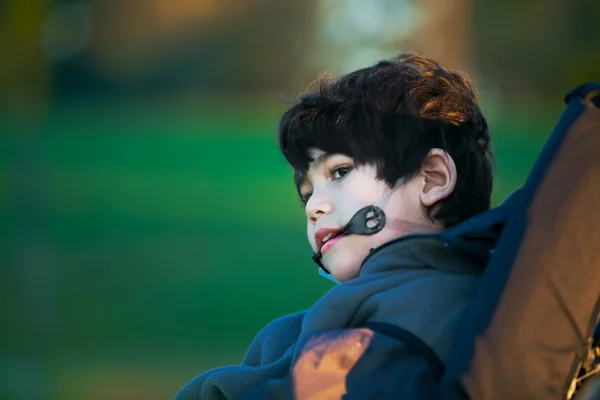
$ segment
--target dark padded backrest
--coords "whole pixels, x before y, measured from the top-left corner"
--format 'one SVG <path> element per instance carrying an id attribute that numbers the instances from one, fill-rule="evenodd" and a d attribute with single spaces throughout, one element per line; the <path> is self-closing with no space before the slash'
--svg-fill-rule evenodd
<path id="1" fill-rule="evenodd" d="M 597 323 L 600 297 L 600 108 L 600 85 L 584 84 L 567 95 L 567 107 L 540 155 L 528 179 L 515 200 L 484 274 L 441 384 L 440 397 L 444 399 L 564 399 L 584 348 Z"/>

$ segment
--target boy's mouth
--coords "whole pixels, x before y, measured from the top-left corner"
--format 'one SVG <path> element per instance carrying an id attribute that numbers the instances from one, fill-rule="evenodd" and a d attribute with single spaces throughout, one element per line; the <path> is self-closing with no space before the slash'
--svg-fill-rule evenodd
<path id="1" fill-rule="evenodd" d="M 324 246 L 325 248 L 327 244 L 327 248 L 331 247 L 341 236 L 344 236 L 341 229 L 320 228 L 315 234 L 315 238 L 316 246 L 319 251 L 323 252 Z"/>
<path id="2" fill-rule="evenodd" d="M 330 239 L 331 238 L 337 236 L 338 233 L 330 232 L 322 239 L 323 243 Z"/>

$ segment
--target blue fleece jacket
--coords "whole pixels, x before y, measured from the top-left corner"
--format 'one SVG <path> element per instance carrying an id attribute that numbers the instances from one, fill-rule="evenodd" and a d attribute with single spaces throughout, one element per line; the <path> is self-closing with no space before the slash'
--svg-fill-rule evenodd
<path id="1" fill-rule="evenodd" d="M 335 286 L 310 309 L 277 319 L 265 327 L 253 341 L 241 365 L 224 367 L 203 373 L 186 385 L 176 396 L 176 400 L 254 398 L 313 398 L 320 393 L 330 393 L 333 399 L 339 394 L 349 398 L 349 381 L 355 383 L 367 378 L 373 379 L 370 374 L 378 369 L 407 377 L 407 391 L 412 390 L 409 375 L 417 373 L 419 363 L 401 340 L 389 341 L 389 337 L 365 328 L 374 323 L 399 328 L 421 340 L 443 364 L 447 361 L 467 307 L 477 285 L 478 277 L 482 271 L 481 264 L 452 247 L 439 236 L 414 236 L 394 240 L 378 248 L 367 257 L 357 278 Z M 366 352 L 360 354 L 353 346 L 360 342 Z M 359 389 L 355 399 L 369 395 Z M 389 384 L 399 385 L 396 379 L 388 377 Z M 385 390 L 383 381 L 377 385 L 379 391 Z M 358 373 L 365 364 L 371 365 L 363 370 L 372 372 Z M 395 388 L 388 393 L 398 394 L 399 387 Z M 337 360 L 327 367 L 327 359 Z M 422 375 L 428 367 L 423 364 Z"/>

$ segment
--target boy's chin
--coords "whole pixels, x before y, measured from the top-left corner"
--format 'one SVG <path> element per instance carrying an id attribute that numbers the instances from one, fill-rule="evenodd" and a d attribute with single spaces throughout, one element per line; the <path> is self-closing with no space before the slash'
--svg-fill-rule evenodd
<path id="1" fill-rule="evenodd" d="M 347 252 L 344 254 L 328 254 L 327 261 L 324 265 L 339 282 L 343 282 L 357 277 L 359 273 L 361 264 L 358 257 Z"/>

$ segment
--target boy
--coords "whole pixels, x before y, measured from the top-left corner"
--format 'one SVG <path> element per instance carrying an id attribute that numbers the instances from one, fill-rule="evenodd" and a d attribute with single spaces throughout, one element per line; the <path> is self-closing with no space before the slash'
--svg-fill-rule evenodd
<path id="1" fill-rule="evenodd" d="M 313 251 L 313 260 L 339 283 L 309 310 L 274 320 L 257 335 L 240 366 L 227 367 L 203 373 L 182 389 L 175 399 L 286 398 L 428 398 L 432 393 L 432 382 L 438 381 L 483 267 L 461 251 L 442 242 L 438 233 L 489 208 L 492 185 L 492 160 L 489 131 L 468 78 L 458 72 L 447 70 L 436 62 L 411 52 L 331 80 L 322 80 L 319 91 L 304 94 L 281 118 L 279 129 L 280 149 L 294 170 L 297 190 L 305 205 L 308 239 Z"/>

